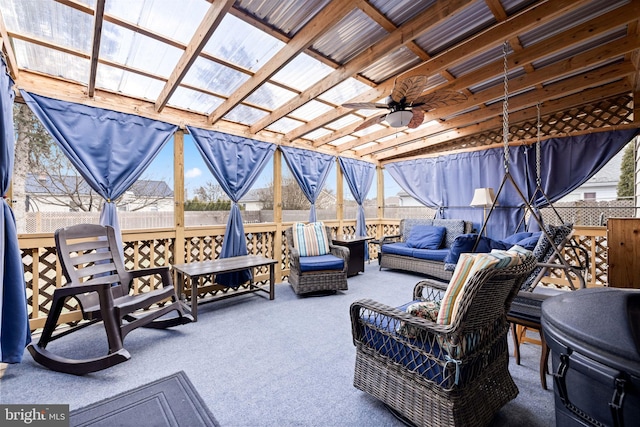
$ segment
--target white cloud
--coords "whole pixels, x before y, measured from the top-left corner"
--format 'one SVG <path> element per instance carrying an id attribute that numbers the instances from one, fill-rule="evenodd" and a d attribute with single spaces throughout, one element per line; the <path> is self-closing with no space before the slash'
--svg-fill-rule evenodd
<path id="1" fill-rule="evenodd" d="M 185 178 L 189 179 L 198 177 L 198 176 L 202 175 L 202 171 L 199 168 L 195 167 L 185 172 Z"/>

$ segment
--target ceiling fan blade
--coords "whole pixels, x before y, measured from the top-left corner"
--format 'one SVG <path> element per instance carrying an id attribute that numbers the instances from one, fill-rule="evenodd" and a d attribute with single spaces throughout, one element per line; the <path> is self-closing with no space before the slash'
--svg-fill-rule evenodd
<path id="1" fill-rule="evenodd" d="M 423 123 L 424 119 L 424 111 L 423 111 L 419 108 L 413 108 L 412 110 L 413 116 L 407 126 L 409 128 L 414 129 L 418 127 Z"/>
<path id="2" fill-rule="evenodd" d="M 406 103 L 410 103 L 423 92 L 427 84 L 428 78 L 425 76 L 417 75 L 419 76 L 411 76 L 396 82 L 391 94 L 391 98 L 396 102 L 400 102 L 405 97 Z"/>
<path id="3" fill-rule="evenodd" d="M 429 94 L 423 95 L 415 99 L 412 105 L 414 108 L 418 107 L 424 111 L 428 111 L 432 109 L 457 104 L 466 100 L 468 96 L 458 91 L 443 90 L 441 91 L 437 91 Z"/>
<path id="4" fill-rule="evenodd" d="M 342 107 L 354 109 L 372 109 L 387 108 L 389 107 L 385 104 L 369 102 L 364 102 L 360 103 L 346 103 L 342 104 Z"/>
<path id="5" fill-rule="evenodd" d="M 379 124 L 383 122 L 386 117 L 387 113 L 372 117 L 371 117 L 362 122 L 359 126 L 354 129 L 354 132 L 364 129 L 375 124 Z"/>

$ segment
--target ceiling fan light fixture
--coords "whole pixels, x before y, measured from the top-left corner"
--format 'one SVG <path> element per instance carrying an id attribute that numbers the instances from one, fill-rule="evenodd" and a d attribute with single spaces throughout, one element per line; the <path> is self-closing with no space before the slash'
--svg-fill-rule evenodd
<path id="1" fill-rule="evenodd" d="M 413 116 L 412 111 L 401 110 L 403 111 L 395 111 L 387 114 L 386 119 L 387 123 L 392 127 L 396 128 L 400 127 L 407 126 L 411 120 Z"/>

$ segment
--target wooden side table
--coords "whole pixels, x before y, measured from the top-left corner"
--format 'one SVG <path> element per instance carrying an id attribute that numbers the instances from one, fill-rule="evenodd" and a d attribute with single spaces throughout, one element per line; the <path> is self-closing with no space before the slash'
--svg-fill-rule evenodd
<path id="1" fill-rule="evenodd" d="M 350 255 L 348 265 L 347 277 L 351 277 L 356 275 L 360 272 L 364 272 L 365 246 L 369 240 L 373 240 L 373 237 L 363 236 L 339 235 L 337 237 L 332 239 L 333 244 L 346 247 L 350 250 Z"/>

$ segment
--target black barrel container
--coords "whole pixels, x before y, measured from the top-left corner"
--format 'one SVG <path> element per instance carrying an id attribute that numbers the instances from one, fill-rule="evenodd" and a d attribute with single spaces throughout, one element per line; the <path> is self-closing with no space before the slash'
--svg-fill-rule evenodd
<path id="1" fill-rule="evenodd" d="M 557 426 L 640 426 L 640 290 L 605 288 L 594 288 L 575 291 L 550 298 L 543 303 L 541 321 L 543 334 L 551 350 Z"/>

